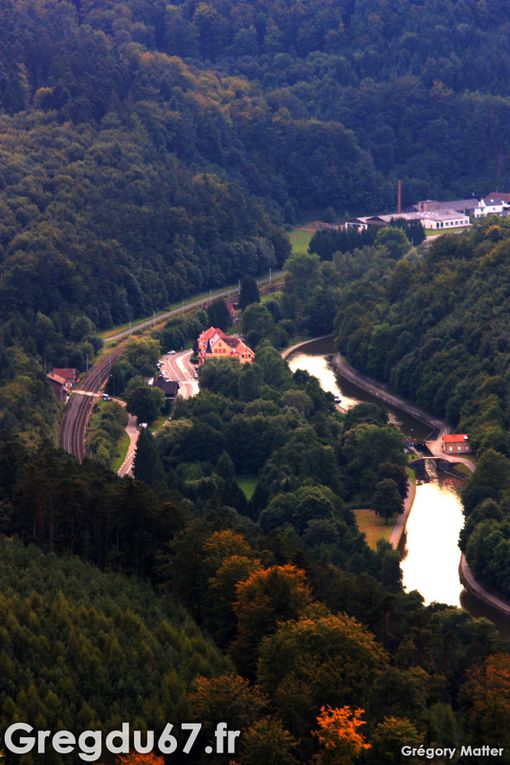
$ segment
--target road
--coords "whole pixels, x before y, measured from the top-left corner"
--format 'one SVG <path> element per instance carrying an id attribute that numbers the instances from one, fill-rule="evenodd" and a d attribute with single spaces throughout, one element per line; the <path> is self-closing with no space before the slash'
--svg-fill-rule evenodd
<path id="1" fill-rule="evenodd" d="M 96 400 L 95 394 L 99 394 L 106 383 L 112 367 L 122 353 L 122 346 L 118 346 L 113 350 L 105 353 L 85 377 L 79 388 L 73 391 L 66 407 L 59 434 L 59 445 L 81 463 L 85 459 L 87 426 Z M 175 360 L 163 362 L 167 365 L 169 379 L 178 379 L 182 384 L 181 396 L 187 397 L 198 393 L 198 383 L 195 379 L 193 369 L 189 363 L 190 351 L 180 354 L 176 354 Z M 156 319 L 156 326 L 170 318 L 200 307 L 210 302 L 203 297 L 158 315 Z M 126 339 L 132 334 L 153 326 L 153 319 L 148 319 L 131 328 L 124 329 L 103 339 L 107 343 Z M 259 288 L 261 292 L 276 288 L 285 276 L 285 271 L 274 273 L 270 284 L 268 279 L 258 280 Z M 227 296 L 233 289 L 226 289 L 213 294 L 213 299 Z"/>
<path id="2" fill-rule="evenodd" d="M 125 459 L 118 471 L 118 475 L 121 477 L 133 475 L 132 469 L 136 452 L 136 446 L 139 435 L 139 430 L 137 424 L 137 417 L 131 414 L 128 414 L 128 421 L 125 430 L 129 437 L 130 441 Z"/>
<path id="3" fill-rule="evenodd" d="M 174 354 L 165 354 L 161 360 L 162 362 L 161 371 L 165 373 L 170 380 L 176 380 L 180 383 L 179 395 L 183 398 L 189 398 L 197 394 L 199 390 L 199 386 L 198 381 L 195 375 L 196 367 L 190 363 L 193 351 L 188 350 Z"/>
<path id="4" fill-rule="evenodd" d="M 490 592 L 476 580 L 468 564 L 464 554 L 462 554 L 459 569 L 461 579 L 465 587 L 481 601 L 485 603 L 506 617 L 510 617 L 510 603 L 506 601 L 501 597 Z"/>
<path id="5" fill-rule="evenodd" d="M 398 408 L 427 425 L 436 434 L 434 442 L 438 440 L 440 444 L 442 434 L 448 432 L 446 424 L 440 420 L 433 417 L 418 407 L 389 392 L 383 385 L 373 380 L 357 370 L 350 366 L 340 353 L 337 353 L 334 358 L 334 365 L 344 378 L 355 384 L 359 387 L 367 391 L 385 403 Z"/>
<path id="6" fill-rule="evenodd" d="M 175 316 L 209 305 L 211 301 L 223 297 L 223 298 L 238 293 L 235 288 L 231 287 L 216 292 L 212 292 L 211 298 L 203 296 L 185 304 L 161 313 L 135 324 L 133 327 L 129 327 L 118 331 L 113 334 L 106 333 L 102 336 L 105 343 L 111 343 L 122 339 L 141 330 L 158 326 Z M 260 293 L 264 294 L 269 291 L 281 287 L 285 278 L 286 272 L 282 270 L 272 273 L 271 281 L 266 277 L 257 281 Z"/>

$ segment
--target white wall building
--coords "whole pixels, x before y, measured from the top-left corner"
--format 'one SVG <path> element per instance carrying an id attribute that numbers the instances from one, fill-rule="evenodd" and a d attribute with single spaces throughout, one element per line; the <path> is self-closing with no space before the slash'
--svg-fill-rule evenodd
<path id="1" fill-rule="evenodd" d="M 357 218 L 346 222 L 343 227 L 347 230 L 353 228 L 359 231 L 365 230 L 370 226 L 380 226 L 391 225 L 392 222 L 398 219 L 408 221 L 419 221 L 425 230 L 438 230 L 451 229 L 471 226 L 470 217 L 463 213 L 455 210 L 432 210 L 424 212 L 407 212 L 377 215 Z"/>
<path id="2" fill-rule="evenodd" d="M 423 227 L 427 230 L 439 230 L 467 227 L 471 226 L 470 219 L 467 215 L 454 210 L 440 210 L 436 211 L 428 211 L 421 214 L 421 220 Z"/>
<path id="3" fill-rule="evenodd" d="M 490 195 L 480 200 L 480 201 L 474 212 L 474 217 L 484 217 L 490 215 L 502 215 L 509 211 L 510 211 L 510 195 L 504 194 L 496 194 L 493 196 Z"/>

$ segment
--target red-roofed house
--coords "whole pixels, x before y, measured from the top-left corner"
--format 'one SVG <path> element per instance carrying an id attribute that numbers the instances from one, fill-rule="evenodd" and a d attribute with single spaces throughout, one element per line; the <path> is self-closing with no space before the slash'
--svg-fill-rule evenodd
<path id="1" fill-rule="evenodd" d="M 252 349 L 248 347 L 240 337 L 227 335 L 220 329 L 212 327 L 202 333 L 198 339 L 198 362 L 201 366 L 208 358 L 236 358 L 242 363 L 252 363 L 254 359 L 255 355 Z"/>
<path id="2" fill-rule="evenodd" d="M 75 368 L 54 368 L 51 373 L 62 377 L 69 386 L 74 386 L 78 380 L 79 374 L 78 370 Z"/>
<path id="3" fill-rule="evenodd" d="M 442 451 L 449 454 L 458 453 L 471 453 L 471 447 L 469 441 L 469 434 L 444 434 L 442 441 Z"/>
<path id="4" fill-rule="evenodd" d="M 47 378 L 50 385 L 56 396 L 59 401 L 66 401 L 66 383 L 65 379 L 61 376 L 53 372 L 47 373 Z"/>

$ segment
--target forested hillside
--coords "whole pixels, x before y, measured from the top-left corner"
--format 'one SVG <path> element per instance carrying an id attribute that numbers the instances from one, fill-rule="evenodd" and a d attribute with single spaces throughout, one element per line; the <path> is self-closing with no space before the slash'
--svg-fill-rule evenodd
<path id="1" fill-rule="evenodd" d="M 148 586 L 116 574 L 105 574 L 75 558 L 44 555 L 35 547 L 25 547 L 17 541 L 5 540 L 0 543 L 0 601 L 3 618 L 1 637 L 1 698 L 0 727 L 2 731 L 12 722 L 23 720 L 49 728 L 59 726 L 71 729 L 93 727 L 98 723 L 107 730 L 128 719 L 163 727 L 169 714 L 177 722 L 192 714 L 186 698 L 197 675 L 218 675 L 230 670 L 230 664 L 175 601 L 158 599 Z M 30 756 L 27 763 L 36 761 Z"/>
<path id="2" fill-rule="evenodd" d="M 290 277 L 284 298 L 285 309 L 301 329 L 318 332 L 315 316 L 320 315 L 324 323 L 319 326 L 322 331 L 335 331 L 338 348 L 355 367 L 444 420 L 456 431 L 468 433 L 479 463 L 463 494 L 466 522 L 460 543 L 477 578 L 508 598 L 510 591 L 508 582 L 510 538 L 509 507 L 510 404 L 507 391 L 510 377 L 510 308 L 510 226 L 507 221 L 493 218 L 467 234 L 442 237 L 427 250 L 412 248 L 402 231 L 390 228 L 381 230 L 369 245 L 359 236 L 358 249 L 333 252 L 334 246 L 345 246 L 345 237 L 318 235 L 310 243 L 327 259 L 321 263 L 317 255 L 294 256 L 289 262 Z M 320 313 L 317 309 L 318 303 L 326 308 Z"/>
<path id="3" fill-rule="evenodd" d="M 394 206 L 396 178 L 404 178 L 404 202 L 427 196 L 477 193 L 510 184 L 507 156 L 510 119 L 508 33 L 505 4 L 424 0 L 392 4 L 371 0 L 300 4 L 273 0 L 254 3 L 217 0 L 168 4 L 162 0 L 49 0 L 45 2 L 9 0 L 0 7 L 0 263 L 0 347 L 7 349 L 10 362 L 0 373 L 0 401 L 10 401 L 3 388 L 28 361 L 84 367 L 97 348 L 94 331 L 148 313 L 193 292 L 282 264 L 289 247 L 279 225 L 310 215 L 370 211 Z M 21 389 L 28 402 L 35 396 L 25 381 Z M 27 426 L 15 416 L 11 420 L 21 432 Z"/>
<path id="4" fill-rule="evenodd" d="M 342 291 L 336 322 L 338 345 L 354 364 L 376 378 L 389 383 L 392 388 L 447 421 L 461 432 L 471 432 L 474 449 L 481 451 L 491 446 L 504 453 L 509 452 L 508 425 L 510 416 L 507 387 L 510 364 L 508 337 L 510 317 L 508 299 L 510 287 L 509 252 L 510 228 L 507 223 L 493 221 L 467 235 L 444 237 L 434 243 L 426 255 L 409 257 L 384 270 L 384 262 L 373 253 L 361 278 L 352 280 Z M 343 261 L 357 259 L 355 254 L 343 256 Z"/>

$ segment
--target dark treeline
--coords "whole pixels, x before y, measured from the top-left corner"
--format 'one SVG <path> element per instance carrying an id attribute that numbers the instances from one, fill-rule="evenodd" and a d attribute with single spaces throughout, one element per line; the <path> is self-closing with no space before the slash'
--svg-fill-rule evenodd
<path id="1" fill-rule="evenodd" d="M 336 252 L 348 252 L 375 244 L 379 232 L 384 228 L 373 225 L 363 230 L 358 230 L 354 228 L 322 228 L 317 230 L 312 237 L 309 246 L 309 252 L 318 254 L 321 259 L 331 260 Z M 396 218 L 391 220 L 391 227 L 402 229 L 411 243 L 416 246 L 425 240 L 425 233 L 420 221 L 406 221 L 400 218 Z"/>
<path id="2" fill-rule="evenodd" d="M 137 721 L 144 729 L 154 724 L 160 732 L 167 720 L 181 721 L 194 712 L 186 696 L 196 675 L 216 675 L 231 671 L 232 665 L 202 633 L 183 608 L 173 599 L 158 598 L 148 584 L 119 574 L 103 573 L 97 568 L 72 557 L 44 554 L 34 546 L 24 546 L 17 540 L 2 540 L 0 544 L 0 601 L 3 619 L 0 692 L 1 701 L 0 724 L 2 731 L 11 723 L 25 720 L 48 729 L 66 728 L 70 730 L 101 729 L 107 732 L 116 728 L 123 720 Z M 46 756 L 25 755 L 20 762 L 33 763 L 42 760 L 53 763 L 69 762 L 69 757 L 59 758 L 49 751 Z"/>

